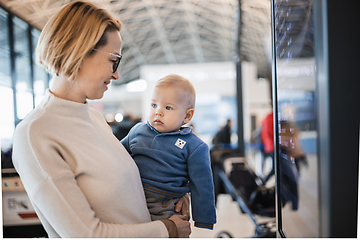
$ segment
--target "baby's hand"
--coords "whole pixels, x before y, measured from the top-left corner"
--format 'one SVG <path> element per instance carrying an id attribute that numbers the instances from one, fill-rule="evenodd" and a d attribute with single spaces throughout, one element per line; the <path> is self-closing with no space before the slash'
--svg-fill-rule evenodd
<path id="1" fill-rule="evenodd" d="M 180 213 L 181 210 L 181 214 L 185 216 L 187 221 L 191 220 L 190 219 L 189 206 L 190 208 L 190 197 L 188 192 L 181 197 L 175 206 L 175 212 Z"/>

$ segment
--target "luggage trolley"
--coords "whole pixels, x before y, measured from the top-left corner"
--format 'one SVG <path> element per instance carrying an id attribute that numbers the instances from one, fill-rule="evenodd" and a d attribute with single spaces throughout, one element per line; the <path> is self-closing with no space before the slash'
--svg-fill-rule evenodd
<path id="1" fill-rule="evenodd" d="M 235 150 L 225 149 L 218 149 L 214 151 L 212 149 L 212 164 L 214 177 L 215 195 L 215 199 L 221 193 L 229 194 L 232 198 L 232 200 L 237 202 L 240 208 L 241 212 L 247 214 L 252 222 L 254 223 L 255 229 L 254 237 L 265 237 L 276 238 L 275 205 L 275 187 L 267 187 L 261 178 L 256 175 L 248 165 L 246 158 L 237 156 L 238 155 Z M 217 238 L 232 238 L 231 234 L 225 231 L 223 231 L 217 234 Z M 261 222 L 256 218 L 263 217 Z"/>

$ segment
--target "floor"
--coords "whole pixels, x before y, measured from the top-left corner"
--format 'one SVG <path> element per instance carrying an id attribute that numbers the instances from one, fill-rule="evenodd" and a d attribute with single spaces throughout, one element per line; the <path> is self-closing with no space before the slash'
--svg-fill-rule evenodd
<path id="1" fill-rule="evenodd" d="M 218 195 L 217 212 L 217 222 L 215 225 L 213 230 L 202 229 L 200 228 L 192 227 L 192 231 L 191 238 L 216 238 L 222 232 L 228 232 L 232 237 L 237 238 L 246 238 L 254 236 L 255 226 L 249 217 L 245 214 L 241 212 L 237 202 L 233 202 L 230 195 L 224 194 Z"/>
<path id="2" fill-rule="evenodd" d="M 202 229 L 200 228 L 192 227 L 192 234 L 189 236 L 192 238 L 215 238 L 220 237 L 225 238 L 230 236 L 233 238 L 250 238 L 255 236 L 255 224 L 253 220 L 246 214 L 241 212 L 240 208 L 237 202 L 232 200 L 231 196 L 227 194 L 220 194 L 217 199 L 217 222 L 215 225 L 213 230 Z M 262 223 L 274 219 L 263 217 L 255 216 L 256 223 Z M 275 185 L 275 179 L 273 178 L 269 180 L 268 185 Z M 269 168 L 269 166 L 265 166 L 265 170 Z M 225 165 L 225 172 L 227 170 Z M 191 222 L 191 223 L 193 227 L 193 222 Z M 227 233 L 230 235 L 225 234 Z"/>
<path id="3" fill-rule="evenodd" d="M 299 194 L 299 208 L 295 211 L 291 208 L 291 204 L 286 204 L 283 210 L 283 227 L 286 232 L 287 237 L 314 238 L 318 238 L 320 236 L 319 229 L 319 215 L 318 196 L 318 192 L 317 171 L 318 173 L 317 159 L 315 155 L 310 155 L 310 153 L 307 157 L 308 162 L 308 166 L 301 169 L 300 173 L 298 186 Z"/>
<path id="4" fill-rule="evenodd" d="M 301 173 L 298 184 L 299 190 L 299 209 L 295 211 L 291 209 L 291 204 L 286 204 L 283 210 L 283 226 L 286 231 L 287 237 L 310 238 L 315 238 L 319 237 L 318 207 L 317 204 L 317 161 L 315 155 L 308 155 L 308 166 L 301 169 Z M 234 238 L 247 238 L 255 236 L 255 225 L 251 218 L 246 214 L 241 212 L 238 203 L 233 201 L 230 195 L 224 194 L 220 194 L 218 197 L 217 210 L 217 222 L 215 225 L 213 230 L 208 230 L 192 227 L 192 231 L 191 238 L 212 238 L 221 237 L 229 237 L 221 234 L 221 232 L 227 232 Z M 260 166 L 259 161 L 254 161 L 254 163 L 250 164 L 259 175 L 259 168 Z M 268 221 L 270 218 L 256 217 L 255 221 L 258 223 Z M 274 178 L 271 178 L 267 185 L 275 184 Z M 254 156 L 254 159 L 258 159 L 258 156 Z M 269 166 L 264 167 L 268 170 Z"/>

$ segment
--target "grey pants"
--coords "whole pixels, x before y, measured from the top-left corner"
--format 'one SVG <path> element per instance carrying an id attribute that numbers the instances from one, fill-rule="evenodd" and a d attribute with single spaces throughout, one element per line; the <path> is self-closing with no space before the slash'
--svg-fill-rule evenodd
<path id="1" fill-rule="evenodd" d="M 182 213 L 177 213 L 174 211 L 176 203 L 177 203 L 180 197 L 177 197 L 165 195 L 145 190 L 145 195 L 147 203 L 147 206 L 151 216 L 151 220 L 153 221 L 163 219 L 167 219 L 171 217 L 172 215 L 176 214 L 180 215 Z"/>

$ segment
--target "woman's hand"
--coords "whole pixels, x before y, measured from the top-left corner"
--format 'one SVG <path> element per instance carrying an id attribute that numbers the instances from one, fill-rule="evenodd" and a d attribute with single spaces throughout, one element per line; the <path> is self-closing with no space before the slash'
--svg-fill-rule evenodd
<path id="1" fill-rule="evenodd" d="M 190 223 L 187 219 L 187 216 L 181 215 L 174 215 L 168 219 L 175 223 L 177 229 L 178 237 L 179 238 L 189 238 L 189 236 L 191 233 Z"/>
<path id="2" fill-rule="evenodd" d="M 181 210 L 181 214 L 184 216 L 186 216 L 186 220 L 189 221 L 190 219 L 190 214 L 189 210 L 190 204 L 190 197 L 188 192 L 181 197 L 175 206 L 175 212 L 179 213 Z"/>

